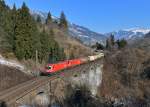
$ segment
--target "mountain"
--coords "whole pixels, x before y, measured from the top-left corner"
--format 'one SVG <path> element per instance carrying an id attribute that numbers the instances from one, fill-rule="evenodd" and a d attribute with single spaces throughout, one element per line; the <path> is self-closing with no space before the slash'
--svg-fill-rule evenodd
<path id="1" fill-rule="evenodd" d="M 70 36 L 75 38 L 79 40 L 83 43 L 87 45 L 91 45 L 96 43 L 97 42 L 101 42 L 99 43 L 105 44 L 106 38 L 112 34 L 115 36 L 115 39 L 123 39 L 123 38 L 130 41 L 131 43 L 134 40 L 140 39 L 142 37 L 146 34 L 150 32 L 150 29 L 146 28 L 136 28 L 124 29 L 120 30 L 107 33 L 103 34 L 97 33 L 87 28 L 73 23 L 69 23 L 69 31 L 68 31 Z M 39 14 L 41 18 L 43 23 L 44 23 L 45 20 L 47 16 L 47 15 L 46 11 L 45 13 L 40 11 L 32 11 L 30 12 L 36 19 Z M 59 20 L 59 18 L 54 16 L 52 16 L 54 20 Z"/>
<path id="2" fill-rule="evenodd" d="M 115 39 L 124 39 L 122 38 L 129 40 L 134 40 L 142 37 L 146 34 L 150 32 L 150 29 L 144 28 L 133 28 L 129 29 L 126 29 L 112 32 L 104 34 L 107 36 L 110 36 L 108 35 L 113 34 L 115 37 Z"/>
<path id="3" fill-rule="evenodd" d="M 36 19 L 38 15 L 39 16 L 40 16 L 43 23 L 44 23 L 47 17 L 47 15 L 48 13 L 40 11 L 34 10 L 30 10 L 31 15 Z M 58 20 L 59 18 L 55 16 L 53 16 L 52 17 L 54 20 Z"/>
<path id="4" fill-rule="evenodd" d="M 71 35 L 76 38 L 81 39 L 79 40 L 83 41 L 84 44 L 91 45 L 97 42 L 99 42 L 103 44 L 105 44 L 106 38 L 107 37 L 102 34 L 97 33 L 92 31 L 89 29 L 85 27 L 74 24 L 70 24 L 69 27 L 69 31 L 70 35 Z"/>
<path id="5" fill-rule="evenodd" d="M 106 38 L 106 36 L 102 34 L 97 33 L 85 27 L 81 26 L 71 23 L 69 23 L 69 31 L 68 31 L 70 35 L 71 36 L 75 38 L 80 40 L 83 43 L 87 45 L 91 45 L 96 43 L 97 42 L 101 42 L 99 43 L 105 44 Z M 39 11 L 30 11 L 30 12 L 34 18 L 37 18 L 38 15 L 41 17 L 43 24 L 47 16 L 47 13 L 46 13 Z M 59 20 L 60 19 L 54 16 L 51 17 L 55 20 Z"/>
<path id="6" fill-rule="evenodd" d="M 51 29 L 53 25 L 53 29 L 53 30 L 55 34 L 54 37 L 55 40 L 64 51 L 66 55 L 66 58 L 69 59 L 71 57 L 77 58 L 79 57 L 88 56 L 92 54 L 93 54 L 91 48 L 85 45 L 79 40 L 76 38 L 72 36 L 70 36 L 70 34 L 65 32 L 59 28 L 56 24 L 57 23 L 52 23 L 54 24 L 49 26 L 45 26 L 46 33 L 47 31 L 48 33 L 50 28 Z M 38 11 L 30 11 L 31 15 L 36 19 L 38 15 L 41 17 L 42 21 L 42 23 L 45 23 L 45 19 L 47 18 L 47 13 L 45 13 Z M 55 21 L 57 20 L 58 23 L 59 19 L 59 18 L 52 16 L 54 22 Z M 40 26 L 43 27 L 40 25 L 38 26 L 41 30 Z"/>
<path id="7" fill-rule="evenodd" d="M 148 33 L 141 38 L 133 41 L 130 45 L 130 46 L 135 47 L 146 50 L 146 51 L 150 52 L 150 41 L 149 43 L 150 39 L 150 33 Z"/>

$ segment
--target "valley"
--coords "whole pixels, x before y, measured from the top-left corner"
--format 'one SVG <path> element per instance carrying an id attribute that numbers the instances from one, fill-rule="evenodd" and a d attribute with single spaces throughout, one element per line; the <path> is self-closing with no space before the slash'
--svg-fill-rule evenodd
<path id="1" fill-rule="evenodd" d="M 134 9 L 130 8 L 130 12 L 126 6 L 134 3 L 128 1 L 118 2 L 111 0 L 107 4 L 104 0 L 101 4 L 98 0 L 92 1 L 65 1 L 61 2 L 53 1 L 31 1 L 0 0 L 0 107 L 150 107 L 150 26 L 148 26 L 148 22 L 144 16 L 144 12 L 148 10 L 149 6 L 142 8 L 137 12 L 139 6 L 137 1 L 130 7 L 134 7 Z M 139 4 L 147 5 L 143 2 Z M 81 26 L 83 25 L 87 25 L 89 27 Z M 140 25 L 139 28 L 135 26 Z"/>

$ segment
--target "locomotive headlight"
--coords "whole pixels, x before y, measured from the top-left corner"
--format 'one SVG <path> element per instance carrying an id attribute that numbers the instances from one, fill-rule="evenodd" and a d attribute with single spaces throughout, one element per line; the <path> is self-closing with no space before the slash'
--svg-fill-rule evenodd
<path id="1" fill-rule="evenodd" d="M 50 70 L 53 68 L 50 66 L 48 66 L 47 69 Z"/>

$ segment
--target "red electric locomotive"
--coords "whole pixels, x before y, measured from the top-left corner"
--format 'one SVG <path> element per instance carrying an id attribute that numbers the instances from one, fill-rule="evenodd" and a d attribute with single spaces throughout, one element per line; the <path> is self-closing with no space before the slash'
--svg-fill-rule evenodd
<path id="1" fill-rule="evenodd" d="M 73 60 L 69 60 L 61 62 L 54 64 L 47 64 L 43 72 L 42 70 L 43 75 L 44 74 L 49 74 L 54 73 L 58 71 L 62 70 L 66 68 L 72 67 L 78 65 L 79 65 L 83 62 L 79 59 L 75 59 Z"/>
<path id="2" fill-rule="evenodd" d="M 101 52 L 100 54 L 92 56 L 90 56 L 82 58 L 70 60 L 64 61 L 58 63 L 52 64 L 47 64 L 45 68 L 43 69 L 45 70 L 41 70 L 42 74 L 49 74 L 57 72 L 64 69 L 78 65 L 89 62 L 89 61 L 93 61 L 104 56 L 103 52 L 102 54 Z"/>

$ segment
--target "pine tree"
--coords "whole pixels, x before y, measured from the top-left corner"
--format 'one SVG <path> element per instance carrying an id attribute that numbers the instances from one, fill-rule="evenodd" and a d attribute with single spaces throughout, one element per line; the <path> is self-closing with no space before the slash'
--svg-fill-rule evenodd
<path id="1" fill-rule="evenodd" d="M 68 23 L 66 19 L 66 17 L 64 13 L 65 12 L 61 12 L 60 21 L 59 26 L 62 28 L 67 29 L 68 27 Z"/>
<path id="2" fill-rule="evenodd" d="M 15 34 L 16 24 L 16 18 L 17 12 L 16 5 L 14 3 L 13 8 L 11 12 L 12 26 L 12 32 L 11 41 L 12 49 L 14 52 L 15 44 L 15 40 L 14 42 L 15 38 Z"/>
<path id="3" fill-rule="evenodd" d="M 122 40 L 117 40 L 116 44 L 117 42 L 118 45 L 119 50 L 120 49 L 125 47 L 127 45 L 127 41 L 124 39 L 120 39 Z"/>
<path id="4" fill-rule="evenodd" d="M 96 42 L 95 47 L 96 45 L 96 50 L 103 50 L 104 48 L 104 46 L 100 43 Z"/>
<path id="5" fill-rule="evenodd" d="M 29 59 L 33 58 L 33 57 L 35 53 L 35 41 L 34 41 L 37 35 L 37 28 L 35 23 L 29 12 L 29 10 L 25 3 L 23 3 L 22 8 L 18 10 L 17 15 L 16 25 L 15 30 L 15 52 L 16 56 L 20 59 Z"/>
<path id="6" fill-rule="evenodd" d="M 41 51 L 40 54 L 40 59 L 41 61 L 46 60 L 48 60 L 48 55 L 50 50 L 48 49 L 50 48 L 49 44 L 50 42 L 49 41 L 48 34 L 44 31 L 46 30 L 43 30 L 40 35 Z"/>
<path id="7" fill-rule="evenodd" d="M 7 7 L 4 0 L 0 0 L 0 10 L 1 10 Z"/>
<path id="8" fill-rule="evenodd" d="M 56 41 L 55 41 L 53 37 L 54 35 L 53 30 L 51 30 L 49 34 L 44 30 L 40 33 L 40 40 L 41 48 L 40 55 L 39 56 L 41 61 L 47 61 L 45 62 L 49 61 L 50 63 L 55 62 L 56 62 L 58 58 L 57 59 L 58 54 L 57 47 L 60 47 L 56 45 L 58 45 Z"/>
<path id="9" fill-rule="evenodd" d="M 10 48 L 9 49 L 10 45 L 8 39 L 6 39 L 10 36 L 7 34 L 7 31 L 6 33 L 2 27 L 0 27 L 0 52 L 3 53 L 8 52 Z"/>
<path id="10" fill-rule="evenodd" d="M 14 3 L 13 9 L 9 9 L 7 5 L 5 4 L 4 0 L 0 0 L 0 44 L 1 49 L 9 51 L 14 52 L 17 58 L 21 60 L 22 59 L 35 59 L 36 53 L 37 50 L 38 52 L 38 57 L 41 63 L 43 61 L 48 61 L 48 58 L 54 62 L 57 61 L 65 59 L 65 56 L 64 49 L 59 47 L 59 44 L 54 40 L 54 36 L 55 34 L 53 30 L 52 28 L 48 33 L 46 30 L 41 31 L 43 32 L 38 31 L 37 26 L 38 25 L 40 25 L 36 22 L 41 22 L 40 16 L 36 21 L 35 21 L 31 15 L 30 16 L 29 10 L 25 3 L 24 2 L 21 8 L 17 10 L 15 5 Z M 47 24 L 50 24 L 52 21 L 51 15 L 49 11 L 49 13 L 47 19 Z M 6 46 L 1 46 L 1 45 L 5 45 Z"/>
<path id="11" fill-rule="evenodd" d="M 115 43 L 115 39 L 113 34 L 112 33 L 108 39 L 107 37 L 106 44 L 106 49 L 111 50 L 114 48 Z"/>
<path id="12" fill-rule="evenodd" d="M 59 61 L 59 46 L 57 42 L 55 42 L 53 48 L 54 46 L 53 51 L 53 56 L 54 54 L 53 58 L 54 63 L 55 62 Z"/>
<path id="13" fill-rule="evenodd" d="M 12 42 L 13 28 L 13 23 L 11 22 L 13 22 L 11 18 L 11 11 L 7 5 L 6 5 L 4 0 L 1 0 L 0 3 L 0 25 L 3 29 L 7 36 L 5 36 L 5 41 L 6 39 L 8 43 L 7 48 L 6 50 L 10 52 L 11 52 L 13 47 L 12 46 Z"/>
<path id="14" fill-rule="evenodd" d="M 51 13 L 49 11 L 46 19 L 46 25 L 50 24 L 52 21 Z"/>
<path id="15" fill-rule="evenodd" d="M 4 27 L 5 29 L 9 24 L 8 20 L 9 22 L 10 20 L 9 21 L 10 15 L 9 17 L 10 10 L 7 5 L 6 5 L 4 0 L 0 0 L 0 26 Z"/>
<path id="16" fill-rule="evenodd" d="M 115 39 L 113 34 L 111 34 L 110 37 L 110 41 L 112 46 L 114 46 L 115 42 Z"/>

